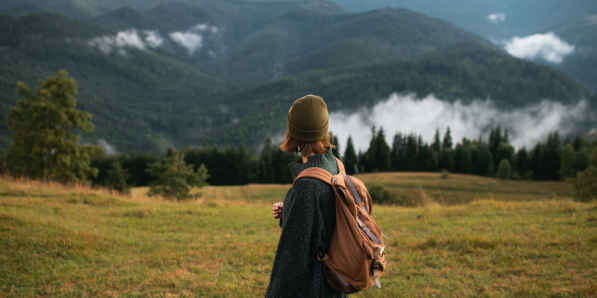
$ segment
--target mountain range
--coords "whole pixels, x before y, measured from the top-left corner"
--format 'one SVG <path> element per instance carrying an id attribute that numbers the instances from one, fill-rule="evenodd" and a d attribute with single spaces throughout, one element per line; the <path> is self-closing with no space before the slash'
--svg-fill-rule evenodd
<path id="1" fill-rule="evenodd" d="M 279 134 L 284 128 L 287 109 L 298 97 L 311 93 L 323 96 L 331 111 L 353 111 L 376 104 L 394 92 L 411 92 L 421 97 L 431 93 L 445 100 L 466 102 L 489 98 L 502 108 L 520 107 L 547 99 L 568 103 L 591 97 L 591 91 L 564 73 L 552 67 L 513 57 L 487 39 L 459 28 L 445 21 L 403 8 L 387 8 L 353 13 L 330 1 L 280 1 L 192 0 L 180 2 L 142 1 L 138 0 L 116 1 L 67 0 L 39 1 L 22 4 L 18 1 L 8 0 L 0 4 L 0 51 L 0 116 L 5 118 L 16 101 L 16 83 L 21 80 L 33 87 L 37 80 L 64 68 L 78 81 L 78 108 L 92 113 L 96 131 L 83 137 L 84 142 L 93 143 L 102 138 L 122 151 L 135 150 L 163 152 L 170 146 L 243 144 L 257 150 L 265 137 Z M 10 132 L 3 121 L 0 125 L 0 148 L 6 150 L 10 143 Z"/>

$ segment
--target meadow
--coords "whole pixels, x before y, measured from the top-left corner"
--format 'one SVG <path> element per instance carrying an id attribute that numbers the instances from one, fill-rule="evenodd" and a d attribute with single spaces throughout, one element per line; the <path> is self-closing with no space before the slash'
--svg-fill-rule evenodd
<path id="1" fill-rule="evenodd" d="M 290 185 L 252 185 L 229 187 L 204 187 L 202 199 L 180 203 L 175 203 L 145 196 L 147 188 L 136 188 L 126 197 L 81 186 L 66 186 L 0 178 L 0 297 L 260 297 L 265 293 L 280 231 L 277 221 L 271 218 L 271 203 L 281 201 Z M 382 184 L 414 207 L 374 205 L 373 216 L 389 238 L 386 242 L 389 277 L 382 277 L 382 290 L 372 289 L 352 296 L 359 297 L 597 297 L 597 203 L 579 203 L 572 200 L 573 186 L 563 182 L 506 181 L 457 174 L 443 180 L 439 174 L 413 173 L 377 173 L 357 176 L 368 184 Z"/>

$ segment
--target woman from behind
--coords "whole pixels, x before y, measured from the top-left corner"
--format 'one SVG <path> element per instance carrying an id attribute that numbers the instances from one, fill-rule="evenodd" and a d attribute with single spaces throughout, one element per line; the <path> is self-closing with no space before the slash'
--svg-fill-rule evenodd
<path id="1" fill-rule="evenodd" d="M 335 222 L 335 196 L 331 185 L 314 178 L 300 178 L 288 192 L 283 203 L 275 203 L 272 209 L 274 218 L 279 218 L 282 230 L 276 253 L 266 297 L 348 297 L 348 295 L 335 291 L 324 279 L 321 262 L 317 258 L 318 251 L 325 254 L 330 244 Z M 338 165 L 331 149 L 336 147 L 330 143 L 330 136 L 328 132 L 329 121 L 327 107 L 322 98 L 313 95 L 309 95 L 299 99 L 293 104 L 288 113 L 287 130 L 284 141 L 280 147 L 283 151 L 291 153 L 300 153 L 301 158 L 288 166 L 295 179 L 304 170 L 311 167 L 319 167 L 335 175 L 339 173 Z"/>

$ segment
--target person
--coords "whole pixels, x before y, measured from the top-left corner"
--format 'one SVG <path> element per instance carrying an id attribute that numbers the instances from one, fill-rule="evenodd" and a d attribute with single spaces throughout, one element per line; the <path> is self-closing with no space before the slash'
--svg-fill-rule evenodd
<path id="1" fill-rule="evenodd" d="M 314 178 L 300 178 L 288 192 L 283 202 L 277 203 L 272 207 L 273 218 L 279 219 L 279 224 L 282 229 L 267 290 L 265 297 L 348 297 L 348 295 L 335 291 L 324 279 L 321 262 L 317 260 L 317 252 L 327 253 L 335 223 L 335 196 L 331 185 Z M 287 130 L 283 142 L 280 146 L 281 150 L 291 153 L 300 153 L 301 158 L 288 166 L 295 179 L 304 170 L 311 167 L 319 167 L 335 175 L 339 173 L 337 162 L 331 149 L 336 147 L 330 143 L 328 110 L 321 96 L 308 95 L 295 101 L 288 113 L 287 122 Z"/>

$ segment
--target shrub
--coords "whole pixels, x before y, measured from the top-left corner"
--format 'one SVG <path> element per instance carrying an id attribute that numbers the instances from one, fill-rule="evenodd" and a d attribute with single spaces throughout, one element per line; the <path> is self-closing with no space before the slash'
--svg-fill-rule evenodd
<path id="1" fill-rule="evenodd" d="M 171 200 L 182 200 L 190 198 L 197 198 L 198 196 L 190 195 L 191 186 L 201 188 L 208 184 L 204 181 L 209 177 L 207 170 L 203 164 L 195 172 L 193 164 L 187 165 L 184 160 L 184 155 L 176 150 L 172 150 L 172 154 L 163 158 L 163 162 L 158 162 L 151 164 L 147 170 L 152 176 L 156 177 L 156 180 L 150 183 L 150 189 L 148 193 L 149 196 L 159 195 Z"/>
<path id="2" fill-rule="evenodd" d="M 509 179 L 511 175 L 511 168 L 510 163 L 508 159 L 502 159 L 499 165 L 497 175 L 496 173 L 497 178 L 504 180 Z"/>
<path id="3" fill-rule="evenodd" d="M 367 187 L 373 203 L 378 204 L 390 204 L 395 203 L 395 196 L 392 195 L 384 186 L 380 185 L 374 185 L 370 187 Z"/>
<path id="4" fill-rule="evenodd" d="M 441 173 L 441 177 L 442 179 L 446 179 L 449 178 L 449 174 L 450 174 L 448 170 L 446 169 L 442 169 Z"/>
<path id="5" fill-rule="evenodd" d="M 597 198 L 597 148 L 596 146 L 590 158 L 589 165 L 585 170 L 577 174 L 576 185 L 576 196 L 581 202 L 585 202 L 590 201 Z"/>

